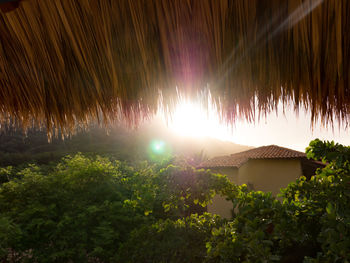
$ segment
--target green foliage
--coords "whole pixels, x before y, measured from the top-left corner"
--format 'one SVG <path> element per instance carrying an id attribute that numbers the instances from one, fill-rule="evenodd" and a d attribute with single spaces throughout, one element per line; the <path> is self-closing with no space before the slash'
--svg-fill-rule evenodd
<path id="1" fill-rule="evenodd" d="M 330 163 L 323 169 L 318 171 L 317 175 L 313 177 L 308 181 L 302 178 L 291 184 L 282 193 L 286 203 L 293 208 L 298 215 L 297 222 L 301 229 L 310 235 L 318 244 L 320 248 L 317 254 L 314 258 L 308 257 L 306 262 L 350 262 L 350 209 L 349 205 L 350 199 L 350 153 L 349 148 L 332 142 L 322 142 L 319 140 L 315 140 L 310 143 L 310 147 L 307 150 L 308 156 L 317 159 L 323 158 L 323 161 Z"/>
<path id="2" fill-rule="evenodd" d="M 169 166 L 167 162 L 150 165 L 145 162 L 134 168 L 118 161 L 112 162 L 107 159 L 99 157 L 94 159 L 78 154 L 73 157 L 66 157 L 53 169 L 42 169 L 38 166 L 32 165 L 15 174 L 18 178 L 3 184 L 0 188 L 0 209 L 1 219 L 6 221 L 7 229 L 13 228 L 21 234 L 14 239 L 11 235 L 5 236 L 6 231 L 2 231 L 0 235 L 3 254 L 9 248 L 18 255 L 24 257 L 28 255 L 27 260 L 34 262 L 85 262 L 93 260 L 105 262 L 114 262 L 118 247 L 127 240 L 130 233 L 136 228 L 152 224 L 162 218 L 178 219 L 185 214 L 190 214 L 195 210 L 203 211 L 205 205 L 222 184 L 228 181 L 225 177 L 202 170 L 196 170 L 190 167 Z M 8 174 L 10 169 L 2 169 L 3 174 Z"/>
<path id="3" fill-rule="evenodd" d="M 162 263 L 180 263 L 184 262 L 201 263 L 206 259 L 206 243 L 212 232 L 218 227 L 222 225 L 224 221 L 218 216 L 206 213 L 200 216 L 196 214 L 180 219 L 174 221 L 169 219 L 165 220 L 161 220 L 154 224 L 149 226 L 145 226 L 133 232 L 130 238 L 121 248 L 119 252 L 120 257 L 118 261 L 126 263 L 149 263 L 153 262 Z"/>
<path id="4" fill-rule="evenodd" d="M 19 242 L 21 235 L 21 231 L 19 227 L 15 224 L 8 218 L 1 215 L 0 216 L 0 259 L 2 258 L 6 258 L 10 252 L 9 248 L 10 248 L 14 246 Z"/>
<path id="5" fill-rule="evenodd" d="M 281 190 L 280 201 L 268 193 L 249 191 L 246 185 L 239 186 L 229 183 L 226 177 L 203 170 L 198 170 L 177 161 L 165 161 L 150 165 L 147 161 L 131 168 L 124 163 L 103 158 L 87 158 L 80 154 L 65 158 L 54 168 L 30 166 L 18 172 L 10 168 L 1 168 L 0 175 L 8 181 L 0 187 L 0 260 L 11 256 L 13 262 L 165 262 L 173 263 L 184 262 L 206 262 L 215 263 L 238 262 L 350 262 L 350 165 L 349 148 L 335 143 L 316 140 L 311 142 L 307 150 L 308 156 L 329 164 L 309 180 L 302 177 Z M 207 213 L 200 215 L 215 194 L 219 194 L 232 201 L 234 207 L 233 218 L 228 221 Z"/>
<path id="6" fill-rule="evenodd" d="M 238 188 L 238 194 L 234 201 L 236 207 L 235 216 L 232 221 L 215 231 L 210 241 L 207 245 L 208 249 L 208 262 L 266 262 L 279 261 L 280 257 L 273 253 L 278 241 L 274 232 L 274 224 L 277 214 L 281 209 L 281 203 L 272 197 L 270 193 L 256 192 L 251 192 L 247 191 L 247 187 L 244 185 Z"/>
<path id="7" fill-rule="evenodd" d="M 201 213 L 205 211 L 206 207 L 216 193 L 221 193 L 223 190 L 231 185 L 225 176 L 211 173 L 209 170 L 197 170 L 189 166 L 178 166 L 170 165 L 164 169 L 161 169 L 155 185 L 159 186 L 158 196 L 163 200 L 162 205 L 167 213 L 165 218 L 178 218 L 182 216 L 187 216 L 193 213 Z"/>
<path id="8" fill-rule="evenodd" d="M 86 257 L 96 257 L 104 260 L 108 260 L 113 257 L 115 248 L 123 241 L 129 232 L 139 224 L 144 223 L 143 211 L 126 207 L 124 201 L 132 196 L 132 192 L 123 186 L 123 178 L 128 175 L 121 174 L 122 165 L 118 163 L 114 165 L 109 161 L 99 158 L 92 160 L 77 154 L 74 158 L 68 157 L 58 165 L 54 172 L 44 176 L 38 167 L 32 166 L 21 171 L 23 178 L 3 184 L 0 191 L 0 211 L 14 222 L 22 230 L 21 240 L 10 248 L 20 253 L 30 252 L 33 261 L 46 262 L 59 262 L 72 260 L 76 262 L 86 262 Z"/>
<path id="9" fill-rule="evenodd" d="M 316 140 L 311 141 L 309 145 L 306 149 L 307 156 L 312 159 L 321 160 L 326 163 L 331 163 L 333 168 L 340 168 L 345 167 L 349 165 L 350 157 L 350 148 L 334 142 L 334 141 L 328 142 L 330 141 L 322 141 L 318 139 L 314 139 Z"/>
<path id="10" fill-rule="evenodd" d="M 5 168 L 1 168 L 0 166 L 0 185 L 6 182 L 9 182 L 12 178 L 12 168 L 13 167 L 9 166 Z"/>

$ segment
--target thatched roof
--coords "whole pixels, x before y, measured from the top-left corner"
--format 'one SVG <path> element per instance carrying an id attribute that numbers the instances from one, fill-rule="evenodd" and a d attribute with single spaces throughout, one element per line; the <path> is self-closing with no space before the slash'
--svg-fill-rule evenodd
<path id="1" fill-rule="evenodd" d="M 350 89 L 350 1 L 342 0 L 141 0 L 26 0 L 15 10 L 5 13 L 0 11 L 0 119 L 15 118 L 27 126 L 33 121 L 47 125 L 48 129 L 59 126 L 68 132 L 77 122 L 82 123 L 97 117 L 107 122 L 123 116 L 132 121 L 151 115 L 157 110 L 160 98 L 166 108 L 176 101 L 179 92 L 187 96 L 193 96 L 204 90 L 210 90 L 211 98 L 219 105 L 223 120 L 232 121 L 239 115 L 250 119 L 256 106 L 264 112 L 274 109 L 279 100 L 293 99 L 295 106 L 306 105 L 314 117 L 320 117 L 325 120 L 336 118 L 345 121 L 349 120 Z"/>
<path id="2" fill-rule="evenodd" d="M 196 168 L 207 168 L 211 169 L 226 168 L 240 168 L 251 160 L 299 160 L 301 165 L 302 173 L 305 176 L 309 179 L 313 176 L 318 168 L 323 168 L 327 165 L 319 161 L 308 159 L 305 153 L 282 147 L 275 145 L 268 145 L 229 155 L 223 156 L 218 156 L 203 162 Z"/>
<path id="3" fill-rule="evenodd" d="M 263 159 L 306 159 L 306 155 L 305 153 L 286 148 L 275 145 L 267 145 L 269 146 L 264 146 L 233 154 L 224 156 L 218 156 L 211 159 L 205 161 L 198 166 L 200 168 L 217 168 L 234 167 L 239 168 L 250 160 Z"/>

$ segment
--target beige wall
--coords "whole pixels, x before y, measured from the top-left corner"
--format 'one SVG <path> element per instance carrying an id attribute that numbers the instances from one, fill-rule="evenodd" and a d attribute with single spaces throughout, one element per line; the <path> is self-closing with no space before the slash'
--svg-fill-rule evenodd
<path id="1" fill-rule="evenodd" d="M 225 218 L 231 218 L 232 216 L 231 209 L 232 211 L 233 207 L 232 202 L 228 201 L 224 198 L 218 195 L 217 195 L 212 199 L 213 203 L 207 206 L 207 211 L 214 214 L 218 214 Z M 229 180 L 234 183 L 238 184 L 238 169 L 233 167 L 229 168 L 211 169 L 214 173 L 218 173 L 226 175 Z"/>
<path id="2" fill-rule="evenodd" d="M 273 195 L 278 195 L 280 188 L 286 187 L 289 183 L 295 180 L 302 175 L 302 172 L 300 160 L 294 159 L 261 159 L 259 160 L 250 160 L 239 168 L 230 168 L 212 169 L 212 171 L 217 173 L 226 174 L 231 181 L 237 184 L 247 184 L 253 187 L 253 190 L 258 190 L 268 192 L 272 192 Z M 214 196 L 212 205 L 208 205 L 208 212 L 218 214 L 226 218 L 231 218 L 231 210 L 233 209 L 232 202 L 227 201 L 220 196 Z"/>
<path id="3" fill-rule="evenodd" d="M 211 169 L 211 171 L 215 173 L 219 173 L 227 176 L 227 177 L 231 182 L 238 183 L 238 168 L 233 167 L 229 167 L 227 168 L 223 168 Z"/>
<path id="4" fill-rule="evenodd" d="M 249 184 L 253 186 L 253 190 L 258 190 L 268 192 L 272 192 L 273 195 L 277 195 L 281 188 L 285 187 L 291 182 L 302 176 L 302 172 L 300 160 L 296 159 L 261 159 L 259 160 L 250 160 L 239 168 L 239 172 L 238 181 L 239 184 Z"/>

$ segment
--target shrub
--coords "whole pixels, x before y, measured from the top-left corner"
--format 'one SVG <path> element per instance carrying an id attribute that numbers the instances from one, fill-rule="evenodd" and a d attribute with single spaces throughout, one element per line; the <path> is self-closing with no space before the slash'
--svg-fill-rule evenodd
<path id="1" fill-rule="evenodd" d="M 118 161 L 112 162 L 107 159 L 99 157 L 92 159 L 79 154 L 73 157 L 66 157 L 55 168 L 45 169 L 32 165 L 16 174 L 16 178 L 0 186 L 0 212 L 9 227 L 15 228 L 21 233 L 16 240 L 4 231 L 2 239 L 7 241 L 1 244 L 4 254 L 8 248 L 17 254 L 34 262 L 85 262 L 93 260 L 100 262 L 114 262 L 119 245 L 127 240 L 131 232 L 145 224 L 150 225 L 162 218 L 168 218 L 177 219 L 196 210 L 202 211 L 212 195 L 223 185 L 228 181 L 225 177 L 202 170 L 198 171 L 190 167 L 182 167 L 165 164 L 152 165 L 144 163 L 135 168 Z M 11 170 L 3 168 L 3 174 L 8 174 Z"/>
<path id="2" fill-rule="evenodd" d="M 206 243 L 210 237 L 213 230 L 223 224 L 224 221 L 218 216 L 207 213 L 202 214 L 200 217 L 196 214 L 180 219 L 174 221 L 169 219 L 159 221 L 152 225 L 143 227 L 134 231 L 128 241 L 121 247 L 119 255 L 120 255 L 119 262 L 130 263 L 149 263 L 153 262 L 162 263 L 180 263 L 184 262 L 201 263 L 206 259 Z"/>
<path id="3" fill-rule="evenodd" d="M 107 160 L 98 158 L 94 160 L 87 159 L 80 154 L 72 158 L 65 158 L 55 171 L 46 175 L 41 174 L 40 169 L 34 166 L 25 169 L 21 172 L 24 177 L 20 180 L 14 180 L 2 185 L 0 192 L 0 212 L 12 220 L 20 229 L 22 233 L 20 240 L 10 246 L 18 253 L 26 254 L 29 250 L 31 260 L 41 262 L 67 262 L 71 260 L 75 262 L 86 262 L 87 258 L 94 257 L 107 261 L 114 256 L 116 247 L 125 240 L 128 233 L 138 225 L 144 223 L 146 219 L 141 209 L 131 209 L 123 203 L 133 195 L 123 184 L 124 175 L 120 173 L 120 164 L 113 165 Z"/>

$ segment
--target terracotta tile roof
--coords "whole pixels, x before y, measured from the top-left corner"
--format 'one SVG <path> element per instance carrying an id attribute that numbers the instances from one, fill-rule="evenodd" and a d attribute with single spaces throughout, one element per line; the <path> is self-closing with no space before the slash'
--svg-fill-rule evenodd
<path id="1" fill-rule="evenodd" d="M 278 158 L 276 159 L 299 158 L 307 158 L 305 153 L 286 148 L 274 145 L 270 145 L 268 146 L 264 146 L 230 155 L 224 156 L 215 157 L 211 159 L 200 164 L 199 167 L 203 168 L 224 167 L 240 167 L 250 159 L 271 159 Z"/>

